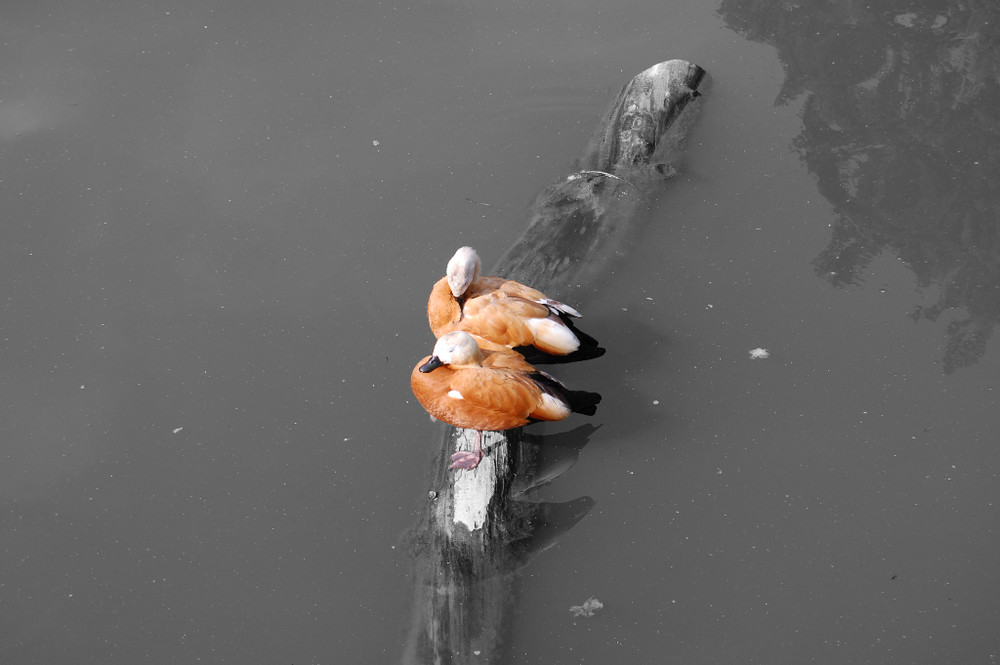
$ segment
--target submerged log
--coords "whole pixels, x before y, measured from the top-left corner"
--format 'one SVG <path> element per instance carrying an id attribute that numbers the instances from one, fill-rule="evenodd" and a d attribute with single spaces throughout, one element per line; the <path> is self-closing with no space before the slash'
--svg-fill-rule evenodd
<path id="1" fill-rule="evenodd" d="M 529 284 L 558 298 L 559 290 L 571 283 L 585 283 L 596 276 L 609 258 L 608 249 L 620 246 L 620 238 L 630 230 L 638 208 L 647 204 L 658 192 L 658 186 L 676 172 L 676 162 L 683 157 L 684 141 L 697 114 L 682 112 L 695 97 L 706 73 L 701 67 L 679 60 L 669 60 L 641 72 L 622 88 L 591 140 L 581 163 L 583 169 L 550 186 L 537 197 L 530 209 L 528 228 L 501 259 L 494 273 Z"/>
<path id="2" fill-rule="evenodd" d="M 488 454 L 474 471 L 447 471 L 447 460 L 456 449 L 472 449 L 474 431 L 442 426 L 443 438 L 427 508 L 413 532 L 416 587 L 413 618 L 402 661 L 407 664 L 501 663 L 501 638 L 509 618 L 512 576 L 540 507 L 510 498 L 514 482 L 529 483 L 533 471 L 532 446 L 524 444 L 521 429 L 484 433 L 483 445 Z M 623 87 L 591 141 L 581 163 L 584 168 L 542 191 L 531 207 L 528 228 L 502 258 L 493 273 L 520 281 L 557 297 L 568 284 L 587 283 L 599 273 L 621 236 L 662 181 L 676 169 L 670 162 L 682 158 L 682 143 L 695 114 L 682 112 L 696 96 L 705 73 L 699 66 L 673 59 L 645 70 Z"/>

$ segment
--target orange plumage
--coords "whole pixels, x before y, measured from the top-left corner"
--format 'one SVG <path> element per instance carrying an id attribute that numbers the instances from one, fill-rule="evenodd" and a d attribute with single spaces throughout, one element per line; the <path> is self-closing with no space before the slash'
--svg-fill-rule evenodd
<path id="1" fill-rule="evenodd" d="M 461 428 L 494 431 L 516 428 L 537 421 L 553 421 L 565 419 L 573 412 L 594 415 L 600 395 L 583 391 L 571 391 L 547 374 L 538 370 L 517 355 L 480 349 L 472 335 L 461 331 L 453 331 L 442 336 L 435 345 L 433 355 L 423 359 L 412 369 L 410 386 L 421 405 L 435 418 Z M 480 444 L 481 435 L 477 435 L 476 448 L 472 453 L 455 453 L 453 467 L 474 469 L 482 455 Z"/>
<path id="2" fill-rule="evenodd" d="M 480 276 L 481 263 L 477 253 L 471 247 L 461 247 L 449 262 L 446 276 L 437 282 L 432 289 L 427 306 L 429 324 L 436 338 L 457 329 L 475 336 L 485 350 L 499 350 L 521 346 L 532 346 L 544 352 L 555 355 L 567 355 L 579 349 L 580 341 L 571 329 L 562 320 L 562 316 L 580 317 L 579 313 L 571 307 L 547 297 L 544 293 L 515 281 L 496 277 Z"/>

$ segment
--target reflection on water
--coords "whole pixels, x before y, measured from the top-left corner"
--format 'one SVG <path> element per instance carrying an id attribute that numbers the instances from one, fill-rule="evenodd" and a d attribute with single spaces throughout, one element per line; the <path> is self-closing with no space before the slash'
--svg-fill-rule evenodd
<path id="1" fill-rule="evenodd" d="M 910 2 L 906 10 L 891 11 L 849 0 L 829 2 L 821 5 L 723 0 L 719 12 L 727 23 L 747 38 L 775 46 L 788 76 L 777 102 L 803 97 L 803 130 L 794 143 L 837 215 L 828 247 L 814 261 L 816 273 L 836 286 L 853 285 L 871 260 L 888 249 L 912 269 L 921 287 L 935 287 L 939 294 L 936 304 L 914 309 L 913 318 L 934 321 L 949 309 L 957 312 L 948 327 L 943 367 L 946 373 L 978 362 L 1000 317 L 1000 229 L 996 217 L 1000 196 L 996 175 L 1000 160 L 1000 108 L 997 28 L 1000 6 L 992 2 Z"/>

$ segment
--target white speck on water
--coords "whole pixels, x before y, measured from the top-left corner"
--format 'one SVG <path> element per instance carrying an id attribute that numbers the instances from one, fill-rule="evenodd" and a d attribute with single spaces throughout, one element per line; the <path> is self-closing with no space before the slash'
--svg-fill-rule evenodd
<path id="1" fill-rule="evenodd" d="M 372 144 L 375 148 L 376 147 L 380 146 L 380 141 L 376 139 L 374 140 L 372 140 Z"/>
<path id="2" fill-rule="evenodd" d="M 660 404 L 659 400 L 653 400 L 652 403 L 654 405 L 658 405 Z"/>
<path id="3" fill-rule="evenodd" d="M 749 353 L 751 359 L 767 359 L 770 355 L 768 349 L 758 347 L 750 350 Z"/>
<path id="4" fill-rule="evenodd" d="M 591 617 L 598 611 L 604 607 L 602 602 L 593 597 L 586 600 L 582 605 L 576 606 L 572 606 L 568 609 L 574 616 Z"/>
<path id="5" fill-rule="evenodd" d="M 172 431 L 173 434 L 177 434 L 183 430 L 183 427 L 176 427 L 178 428 L 174 428 Z"/>

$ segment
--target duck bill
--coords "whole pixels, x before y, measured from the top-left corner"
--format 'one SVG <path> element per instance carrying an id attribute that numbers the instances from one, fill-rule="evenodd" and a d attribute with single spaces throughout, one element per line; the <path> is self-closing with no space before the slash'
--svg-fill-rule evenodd
<path id="1" fill-rule="evenodd" d="M 428 373 L 439 367 L 441 367 L 444 363 L 440 360 L 438 356 L 432 356 L 429 360 L 418 368 L 420 372 L 424 373 Z"/>

